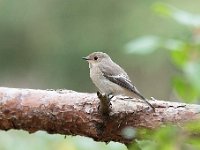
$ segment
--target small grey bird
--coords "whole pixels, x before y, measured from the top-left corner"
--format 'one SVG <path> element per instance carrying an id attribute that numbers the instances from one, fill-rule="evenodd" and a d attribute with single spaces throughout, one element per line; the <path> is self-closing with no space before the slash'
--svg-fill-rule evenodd
<path id="1" fill-rule="evenodd" d="M 105 93 L 105 94 L 114 96 L 117 95 L 122 95 L 132 97 L 132 98 L 137 97 L 141 98 L 143 100 L 154 110 L 154 107 L 147 101 L 145 97 L 140 94 L 140 93 L 132 83 L 127 74 L 121 67 L 111 60 L 111 58 L 106 53 L 100 52 L 94 52 L 85 57 L 82 58 L 88 61 L 90 70 L 90 77 L 95 85 L 100 91 L 101 93 Z"/>

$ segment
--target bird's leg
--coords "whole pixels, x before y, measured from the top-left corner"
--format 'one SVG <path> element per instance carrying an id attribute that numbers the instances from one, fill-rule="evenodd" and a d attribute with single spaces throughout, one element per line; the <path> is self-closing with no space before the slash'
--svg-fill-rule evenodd
<path id="1" fill-rule="evenodd" d="M 108 97 L 110 101 L 114 96 L 114 94 L 113 96 L 111 92 L 110 94 L 109 92 Z"/>

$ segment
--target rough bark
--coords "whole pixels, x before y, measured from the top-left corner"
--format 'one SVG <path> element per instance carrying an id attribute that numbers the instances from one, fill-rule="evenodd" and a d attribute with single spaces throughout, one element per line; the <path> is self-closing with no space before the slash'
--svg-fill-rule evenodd
<path id="1" fill-rule="evenodd" d="M 199 111 L 200 113 L 200 105 L 152 100 L 150 102 L 155 108 L 155 112 L 151 112 L 146 104 L 139 100 L 122 100 L 116 97 L 111 100 L 111 111 L 109 117 L 104 117 L 98 110 L 99 100 L 96 94 L 82 93 L 66 90 L 52 91 L 44 90 L 22 89 L 0 87 L 0 130 L 18 129 L 22 129 L 32 133 L 41 130 L 47 131 L 47 132 L 52 134 L 56 133 L 66 135 L 81 135 L 93 138 L 98 141 L 116 141 L 124 143 L 129 143 L 130 141 L 122 136 L 121 132 L 124 127 L 130 126 L 136 128 L 143 128 L 154 129 L 166 123 L 171 123 L 181 125 L 182 123 L 200 118 Z"/>

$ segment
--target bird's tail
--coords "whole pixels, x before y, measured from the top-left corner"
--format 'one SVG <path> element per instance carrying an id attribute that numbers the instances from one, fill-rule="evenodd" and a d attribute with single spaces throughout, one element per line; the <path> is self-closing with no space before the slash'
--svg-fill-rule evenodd
<path id="1" fill-rule="evenodd" d="M 136 95 L 140 98 L 147 104 L 151 107 L 154 112 L 155 112 L 155 108 L 151 105 L 153 104 L 150 104 L 146 98 L 138 92 L 134 90 L 135 91 L 133 91 L 135 95 Z"/>

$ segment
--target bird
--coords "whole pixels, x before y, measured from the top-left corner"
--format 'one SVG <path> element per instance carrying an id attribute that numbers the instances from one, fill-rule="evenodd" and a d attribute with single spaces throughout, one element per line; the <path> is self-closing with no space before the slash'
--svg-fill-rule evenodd
<path id="1" fill-rule="evenodd" d="M 145 103 L 149 105 L 154 112 L 156 110 L 139 91 L 136 87 L 131 81 L 128 75 L 124 70 L 123 68 L 122 68 L 111 59 L 109 55 L 103 52 L 93 52 L 87 56 L 82 58 L 88 62 L 89 64 L 90 73 L 90 77 L 95 86 L 100 90 L 100 92 L 105 94 L 109 96 L 111 95 L 114 96 L 118 95 L 127 96 L 133 98 L 137 97 L 138 98 L 142 99 Z"/>

